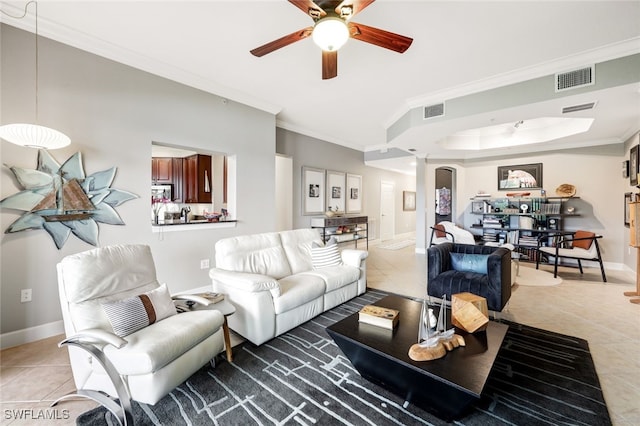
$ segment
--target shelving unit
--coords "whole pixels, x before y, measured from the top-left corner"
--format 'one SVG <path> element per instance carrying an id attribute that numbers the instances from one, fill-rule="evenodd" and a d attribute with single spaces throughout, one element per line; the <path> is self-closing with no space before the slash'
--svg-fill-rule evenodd
<path id="1" fill-rule="evenodd" d="M 333 235 L 339 243 L 355 242 L 356 249 L 360 240 L 365 240 L 368 251 L 368 216 L 343 216 L 329 218 L 323 217 L 311 218 L 311 227 L 320 229 L 321 235 L 324 242 L 328 241 Z"/>
<path id="2" fill-rule="evenodd" d="M 565 219 L 569 217 L 577 217 L 581 215 L 568 211 L 567 201 L 580 198 L 576 197 L 567 198 L 563 197 L 512 197 L 492 198 L 476 197 L 472 199 L 471 213 L 481 216 L 477 224 L 472 225 L 472 229 L 481 229 L 483 242 L 496 242 L 513 244 L 518 252 L 524 255 L 525 260 L 536 261 L 538 240 L 543 237 L 542 245 L 553 246 L 553 238 L 549 235 L 563 230 Z"/>

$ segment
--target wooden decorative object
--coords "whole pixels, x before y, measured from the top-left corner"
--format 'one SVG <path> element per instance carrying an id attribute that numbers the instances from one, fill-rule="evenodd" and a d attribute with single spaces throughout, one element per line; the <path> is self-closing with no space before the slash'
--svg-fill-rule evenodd
<path id="1" fill-rule="evenodd" d="M 486 299 L 482 297 L 466 292 L 452 295 L 452 323 L 453 325 L 470 333 L 485 330 L 489 321 L 488 309 Z"/>
<path id="2" fill-rule="evenodd" d="M 637 252 L 636 277 L 636 291 L 624 292 L 624 295 L 630 297 L 635 297 L 640 296 L 640 202 L 629 202 L 630 235 L 630 246 L 635 247 Z M 630 299 L 630 302 L 636 304 L 640 304 L 640 299 Z"/>
<path id="3" fill-rule="evenodd" d="M 465 342 L 463 336 L 455 334 L 450 338 L 448 339 L 440 340 L 435 346 L 429 347 L 424 347 L 419 344 L 415 344 L 410 347 L 408 355 L 413 361 L 426 361 L 438 359 L 444 356 L 448 352 L 460 346 L 465 346 Z"/>

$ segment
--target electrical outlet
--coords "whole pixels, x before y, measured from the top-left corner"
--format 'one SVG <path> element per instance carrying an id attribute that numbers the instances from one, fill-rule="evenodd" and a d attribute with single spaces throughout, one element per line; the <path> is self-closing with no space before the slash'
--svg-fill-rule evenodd
<path id="1" fill-rule="evenodd" d="M 21 292 L 21 303 L 31 302 L 32 300 L 32 289 L 22 289 Z"/>
<path id="2" fill-rule="evenodd" d="M 210 264 L 209 259 L 202 259 L 200 262 L 200 268 L 202 269 L 206 269 L 210 267 Z"/>

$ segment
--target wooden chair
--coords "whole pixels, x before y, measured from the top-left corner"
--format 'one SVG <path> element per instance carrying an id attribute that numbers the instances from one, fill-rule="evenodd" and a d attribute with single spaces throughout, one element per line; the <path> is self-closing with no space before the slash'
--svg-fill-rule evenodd
<path id="1" fill-rule="evenodd" d="M 577 230 L 579 231 L 561 232 L 545 236 L 538 240 L 536 267 L 538 269 L 542 253 L 543 254 L 554 257 L 554 277 L 557 277 L 557 272 L 559 259 L 564 258 L 576 260 L 581 274 L 583 274 L 582 260 L 599 262 L 602 276 L 603 282 L 607 281 L 604 267 L 598 241 L 603 236 L 587 231 Z M 554 242 L 554 246 L 541 246 L 542 239 L 553 236 Z"/>

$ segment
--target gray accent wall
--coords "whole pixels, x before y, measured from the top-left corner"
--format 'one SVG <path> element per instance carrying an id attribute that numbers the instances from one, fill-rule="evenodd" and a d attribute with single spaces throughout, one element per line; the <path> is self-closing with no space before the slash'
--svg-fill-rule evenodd
<path id="1" fill-rule="evenodd" d="M 116 244 L 139 243 L 151 245 L 160 282 L 166 282 L 173 293 L 211 284 L 207 270 L 200 269 L 200 259 L 210 259 L 213 266 L 214 244 L 218 239 L 233 235 L 272 231 L 275 226 L 275 116 L 150 74 L 50 40 L 42 38 L 39 45 L 40 59 L 39 122 L 65 132 L 73 140 L 69 147 L 50 152 L 61 163 L 78 151 L 82 153 L 85 171 L 89 174 L 116 166 L 117 172 L 113 187 L 132 192 L 140 197 L 116 208 L 125 226 L 99 225 L 99 242 L 101 246 Z M 162 233 L 152 233 L 150 222 L 151 141 L 183 146 L 203 151 L 227 153 L 236 157 L 237 171 L 237 211 L 232 213 L 239 221 L 236 228 Z M 44 229 L 2 235 L 1 247 L 1 333 L 8 333 L 61 320 L 57 286 L 56 265 L 64 256 L 95 248 L 72 235 L 60 251 Z M 1 25 L 1 91 L 2 124 L 35 121 L 34 48 L 33 34 L 5 25 Z M 12 195 L 21 189 L 5 165 L 36 168 L 37 151 L 1 141 L 1 198 Z M 0 225 L 3 232 L 20 216 L 20 212 L 3 209 L 0 213 Z M 33 289 L 33 302 L 20 303 L 20 289 Z"/>
<path id="2" fill-rule="evenodd" d="M 293 222 L 294 228 L 310 227 L 311 216 L 302 215 L 302 166 L 362 175 L 363 208 L 361 214 L 369 216 L 369 221 L 373 219 L 370 236 L 379 237 L 380 203 L 380 186 L 382 181 L 395 183 L 395 235 L 415 232 L 416 216 L 416 211 L 402 211 L 402 190 L 415 191 L 416 184 L 415 177 L 372 167 L 365 166 L 363 152 L 344 147 L 290 131 L 278 128 L 276 135 L 276 149 L 279 154 L 293 157 Z"/>

